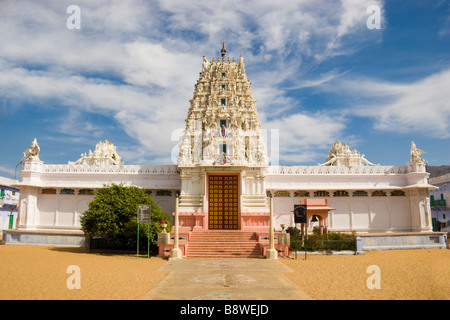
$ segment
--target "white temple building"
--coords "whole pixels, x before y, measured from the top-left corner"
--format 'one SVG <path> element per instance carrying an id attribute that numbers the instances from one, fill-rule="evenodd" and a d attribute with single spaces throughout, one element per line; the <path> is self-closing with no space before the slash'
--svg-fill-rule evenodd
<path id="1" fill-rule="evenodd" d="M 10 242 L 21 242 L 21 234 L 46 234 L 39 241 L 47 241 L 52 234 L 69 234 L 82 236 L 80 229 L 80 216 L 87 210 L 94 191 L 110 183 L 121 183 L 145 188 L 167 213 L 173 213 L 176 192 L 180 193 L 179 209 L 181 230 L 187 232 L 199 230 L 235 230 L 268 232 L 269 222 L 268 193 L 273 196 L 275 230 L 281 230 L 281 225 L 294 226 L 293 207 L 301 202 L 312 205 L 325 204 L 308 213 L 308 230 L 312 231 L 314 226 L 325 226 L 329 231 L 356 232 L 360 234 L 419 233 L 428 234 L 432 229 L 429 189 L 435 188 L 429 184 L 425 161 L 419 157 L 424 153 L 411 143 L 411 161 L 404 165 L 386 166 L 371 163 L 363 154 L 338 141 L 334 143 L 323 163 L 315 166 L 270 166 L 255 100 L 245 70 L 244 58 L 226 58 L 223 48 L 222 57 L 208 61 L 204 56 L 200 75 L 187 111 L 185 132 L 179 146 L 180 151 L 177 165 L 128 165 L 123 163 L 113 144 L 108 141 L 98 143 L 94 152 L 83 153 L 80 159 L 63 164 L 46 164 L 38 158 L 40 150 L 36 139 L 24 154 L 20 184 L 20 202 L 17 229 L 9 235 Z M 313 215 L 318 222 L 311 222 Z"/>

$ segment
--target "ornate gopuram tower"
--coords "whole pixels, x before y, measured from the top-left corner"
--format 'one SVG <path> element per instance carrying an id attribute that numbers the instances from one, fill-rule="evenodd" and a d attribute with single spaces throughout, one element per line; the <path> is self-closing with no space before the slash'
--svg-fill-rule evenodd
<path id="1" fill-rule="evenodd" d="M 186 126 L 180 146 L 178 165 L 181 181 L 181 190 L 179 206 L 180 230 L 212 229 L 235 230 L 250 230 L 267 229 L 269 222 L 269 210 L 266 198 L 265 184 L 268 159 L 265 145 L 260 132 L 260 123 L 250 84 L 246 76 L 244 60 L 241 56 L 238 61 L 226 57 L 225 44 L 222 45 L 221 57 L 208 61 L 204 56 L 201 73 L 196 85 L 186 120 Z"/>

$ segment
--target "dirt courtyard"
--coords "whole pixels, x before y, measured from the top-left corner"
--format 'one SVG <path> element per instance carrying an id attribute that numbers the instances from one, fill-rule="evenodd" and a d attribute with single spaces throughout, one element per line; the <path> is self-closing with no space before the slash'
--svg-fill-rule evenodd
<path id="1" fill-rule="evenodd" d="M 164 273 L 156 270 L 168 261 L 153 257 L 149 259 L 144 255 L 138 258 L 134 255 L 89 253 L 82 248 L 63 248 L 15 245 L 0 245 L 0 299 L 5 300 L 40 299 L 49 300 L 68 299 L 94 299 L 103 300 L 126 299 L 139 299 L 163 277 Z M 450 299 L 450 250 L 446 249 L 421 250 L 367 251 L 365 255 L 308 255 L 306 261 L 304 255 L 298 255 L 297 260 L 280 259 L 279 261 L 294 271 L 284 273 L 285 277 L 314 299 L 340 299 L 344 300 L 363 299 Z M 79 266 L 81 289 L 69 289 L 67 283 L 74 274 L 67 272 L 70 265 Z M 368 272 L 368 266 L 377 266 L 379 271 L 378 278 L 381 289 L 368 289 L 366 279 L 375 275 L 372 271 Z"/>
<path id="2" fill-rule="evenodd" d="M 68 300 L 74 299 L 78 300 L 87 299 L 91 300 L 138 299 L 143 296 L 165 273 L 154 271 L 168 261 L 162 259 L 144 256 L 137 258 L 136 255 L 87 253 L 84 248 L 61 248 L 41 246 L 15 245 L 0 245 L 0 299 L 15 300 L 28 299 L 57 300 L 61 299 Z M 67 282 L 69 277 L 76 274 L 71 271 L 67 274 L 68 268 L 72 265 L 79 266 L 81 289 L 68 289 Z"/>
<path id="3" fill-rule="evenodd" d="M 293 283 L 304 291 L 313 299 L 328 300 L 332 299 L 351 300 L 418 300 L 450 300 L 450 249 L 409 249 L 403 250 L 369 251 L 362 255 L 307 255 L 306 261 L 304 255 L 298 255 L 296 260 L 280 260 L 294 271 L 284 274 Z M 378 275 L 379 290 L 374 285 L 377 281 L 373 278 Z"/>

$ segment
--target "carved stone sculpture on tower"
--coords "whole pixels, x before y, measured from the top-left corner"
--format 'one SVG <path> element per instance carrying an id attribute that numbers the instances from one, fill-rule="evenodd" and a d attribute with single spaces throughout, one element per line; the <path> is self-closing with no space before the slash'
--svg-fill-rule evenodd
<path id="1" fill-rule="evenodd" d="M 362 166 L 366 165 L 375 166 L 379 166 L 379 164 L 375 165 L 366 159 L 364 154 L 361 155 L 355 148 L 352 152 L 348 145 L 339 141 L 336 141 L 331 148 L 328 156 L 323 164 L 317 164 L 320 166 Z"/>
<path id="2" fill-rule="evenodd" d="M 75 162 L 68 161 L 70 165 L 82 164 L 85 165 L 119 165 L 124 164 L 120 157 L 116 151 L 116 147 L 112 143 L 107 140 L 103 141 L 105 142 L 100 141 L 98 142 L 93 153 L 90 149 L 88 154 L 85 153 L 80 155 L 82 156 Z"/>
<path id="3" fill-rule="evenodd" d="M 40 160 L 39 157 L 40 148 L 37 142 L 37 140 L 35 137 L 34 139 L 30 147 L 29 147 L 23 152 L 23 156 L 22 161 L 32 161 L 30 160 L 38 161 Z"/>
<path id="4" fill-rule="evenodd" d="M 425 164 L 426 162 L 426 160 L 425 160 L 420 157 L 421 155 L 426 153 L 426 152 L 422 150 L 417 148 L 414 142 L 412 140 L 411 144 L 410 155 L 410 163 L 419 164 Z"/>
<path id="5" fill-rule="evenodd" d="M 251 86 L 246 77 L 244 61 L 242 57 L 237 62 L 233 59 L 218 59 L 215 63 L 214 59 L 210 62 L 203 56 L 202 70 L 196 85 L 188 113 L 184 134 L 179 146 L 180 151 L 178 159 L 178 165 L 186 166 L 209 165 L 229 165 L 234 164 L 245 165 L 268 166 L 267 154 L 260 131 L 260 123 L 252 93 Z M 201 133 L 197 132 L 200 127 Z M 194 128 L 198 122 L 198 127 Z"/>

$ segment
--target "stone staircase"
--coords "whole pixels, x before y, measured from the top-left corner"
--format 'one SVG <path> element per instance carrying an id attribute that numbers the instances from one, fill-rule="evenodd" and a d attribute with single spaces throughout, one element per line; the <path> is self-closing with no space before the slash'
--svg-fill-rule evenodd
<path id="1" fill-rule="evenodd" d="M 187 246 L 186 254 L 186 258 L 262 258 L 261 249 L 258 243 L 256 233 L 237 230 L 208 230 L 204 231 L 193 231 Z"/>

